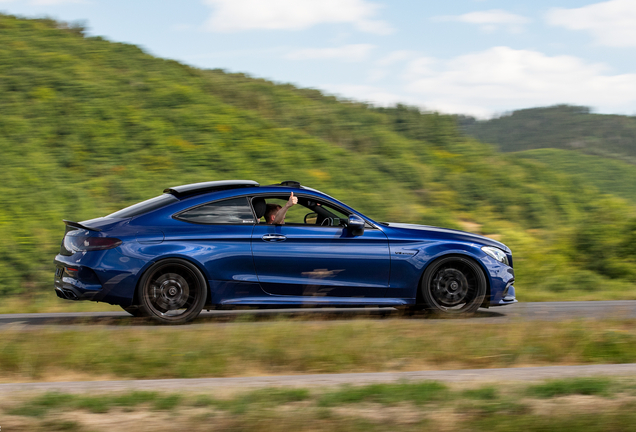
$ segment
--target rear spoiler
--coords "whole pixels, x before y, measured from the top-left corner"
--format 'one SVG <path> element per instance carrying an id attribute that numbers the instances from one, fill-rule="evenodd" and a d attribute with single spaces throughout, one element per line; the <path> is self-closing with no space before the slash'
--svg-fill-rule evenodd
<path id="1" fill-rule="evenodd" d="M 63 220 L 63 221 L 67 226 L 82 229 L 98 232 L 102 231 L 101 230 L 101 229 L 89 227 L 81 224 L 80 223 L 67 220 Z"/>

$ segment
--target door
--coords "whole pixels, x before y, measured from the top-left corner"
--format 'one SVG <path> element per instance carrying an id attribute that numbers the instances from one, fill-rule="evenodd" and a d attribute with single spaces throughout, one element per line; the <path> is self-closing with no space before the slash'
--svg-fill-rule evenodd
<path id="1" fill-rule="evenodd" d="M 257 276 L 263 290 L 274 295 L 300 296 L 367 297 L 379 298 L 384 296 L 389 283 L 390 257 L 387 238 L 381 230 L 370 227 L 361 235 L 354 237 L 343 224 L 348 215 L 325 202 L 317 201 L 313 198 L 300 195 L 298 204 L 289 210 L 284 225 L 256 224 L 252 237 L 252 252 Z M 268 203 L 276 200 L 265 197 Z"/>

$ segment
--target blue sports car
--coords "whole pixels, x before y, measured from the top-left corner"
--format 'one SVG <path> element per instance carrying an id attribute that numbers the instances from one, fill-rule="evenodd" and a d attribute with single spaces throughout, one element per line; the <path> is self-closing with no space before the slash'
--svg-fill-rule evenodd
<path id="1" fill-rule="evenodd" d="M 376 222 L 330 196 L 292 181 L 266 186 L 253 181 L 233 180 L 198 183 L 168 188 L 161 195 L 100 218 L 79 222 L 65 221 L 66 232 L 56 259 L 55 291 L 63 299 L 100 301 L 118 305 L 135 316 L 148 316 L 167 323 L 182 323 L 196 318 L 202 309 L 245 306 L 281 307 L 296 306 L 373 306 L 430 309 L 444 314 L 471 313 L 479 308 L 515 303 L 514 275 L 511 251 L 504 244 L 482 236 L 454 230 L 410 224 Z M 285 209 L 283 224 L 278 212 Z"/>

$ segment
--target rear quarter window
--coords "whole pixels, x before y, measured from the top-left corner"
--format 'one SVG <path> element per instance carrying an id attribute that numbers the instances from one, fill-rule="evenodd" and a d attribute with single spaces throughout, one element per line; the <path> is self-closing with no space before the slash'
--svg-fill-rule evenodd
<path id="1" fill-rule="evenodd" d="M 109 218 L 129 218 L 141 215 L 166 206 L 175 202 L 179 201 L 176 197 L 170 194 L 164 194 L 125 208 L 116 212 L 106 216 Z"/>
<path id="2" fill-rule="evenodd" d="M 241 197 L 205 204 L 182 212 L 174 216 L 177 219 L 192 223 L 203 224 L 234 224 L 239 225 L 255 223 L 254 215 L 248 202 L 246 197 Z"/>

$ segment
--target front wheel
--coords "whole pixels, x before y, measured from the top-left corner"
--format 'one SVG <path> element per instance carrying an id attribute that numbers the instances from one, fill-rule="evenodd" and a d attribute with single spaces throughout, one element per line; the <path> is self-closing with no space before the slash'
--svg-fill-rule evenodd
<path id="1" fill-rule="evenodd" d="M 155 264 L 145 273 L 140 282 L 138 293 L 139 303 L 145 314 L 163 323 L 184 323 L 197 317 L 201 311 L 207 296 L 207 286 L 205 278 L 199 269 L 188 261 L 177 259 L 168 259 Z"/>
<path id="2" fill-rule="evenodd" d="M 427 307 L 438 313 L 449 314 L 474 313 L 483 303 L 486 292 L 486 281 L 483 271 L 473 260 L 462 257 L 453 256 L 440 259 L 429 266 L 425 272 L 421 282 L 421 293 Z"/>

